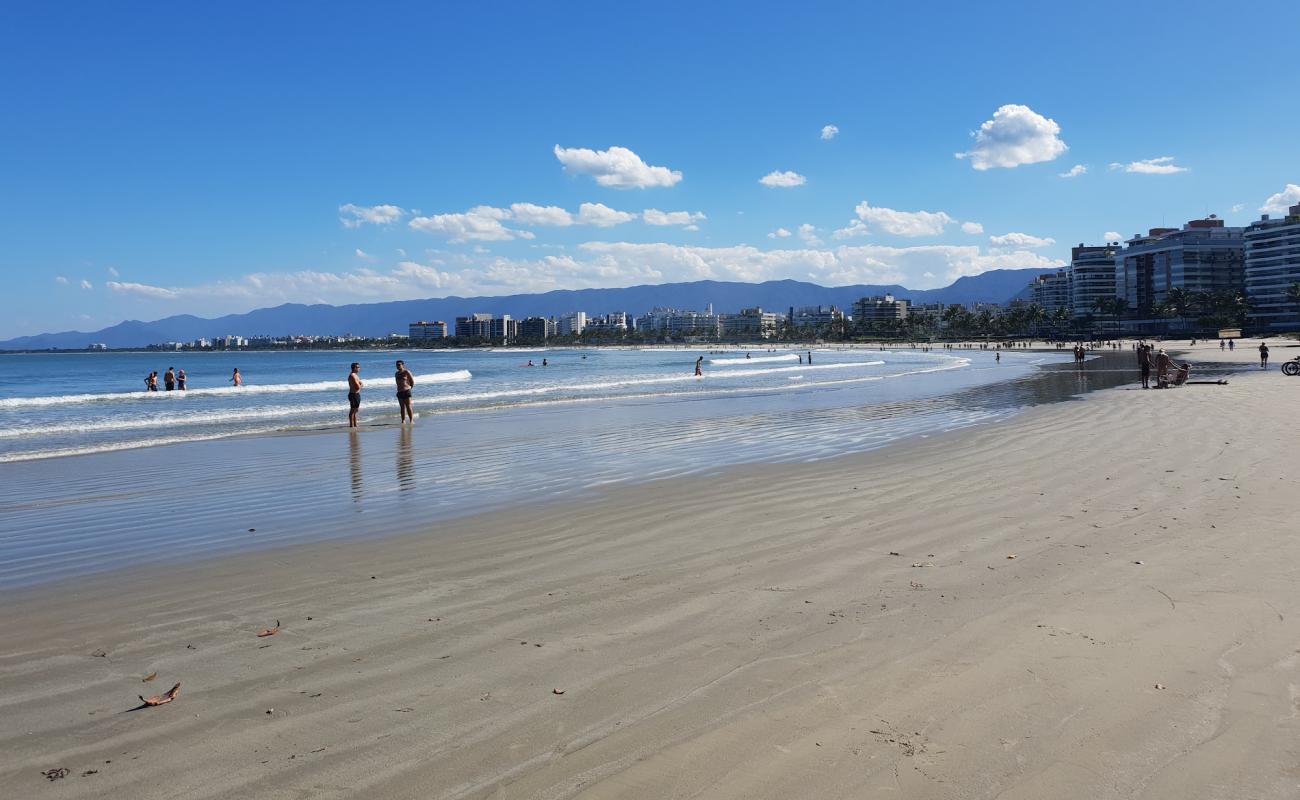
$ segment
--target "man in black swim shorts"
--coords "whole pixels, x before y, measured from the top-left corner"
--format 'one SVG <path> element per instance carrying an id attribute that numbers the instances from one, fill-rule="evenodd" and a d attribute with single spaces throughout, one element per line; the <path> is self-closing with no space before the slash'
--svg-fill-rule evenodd
<path id="1" fill-rule="evenodd" d="M 360 364 L 353 361 L 348 379 L 349 394 L 348 399 L 350 407 L 349 416 L 349 428 L 357 428 L 357 417 L 361 401 L 361 391 L 363 387 L 363 383 L 359 377 Z"/>
<path id="2" fill-rule="evenodd" d="M 413 374 L 404 366 L 404 361 L 398 360 L 396 364 L 395 381 L 397 390 L 396 394 L 399 404 L 399 410 L 402 423 L 413 422 L 413 416 L 411 396 L 415 380 Z"/>

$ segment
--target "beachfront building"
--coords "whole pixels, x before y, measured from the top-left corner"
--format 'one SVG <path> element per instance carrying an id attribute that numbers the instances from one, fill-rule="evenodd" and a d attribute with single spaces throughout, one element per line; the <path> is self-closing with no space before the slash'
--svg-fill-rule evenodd
<path id="1" fill-rule="evenodd" d="M 897 299 L 892 295 L 887 294 L 882 296 L 864 297 L 855 302 L 853 309 L 853 317 L 855 324 L 864 327 L 870 327 L 897 322 L 907 318 L 909 311 L 910 300 L 904 299 Z"/>
<path id="2" fill-rule="evenodd" d="M 1114 294 L 1124 299 L 1130 314 L 1140 321 L 1153 321 L 1157 316 L 1156 307 L 1167 301 L 1171 290 L 1180 289 L 1190 293 L 1241 290 L 1244 280 L 1245 247 L 1242 227 L 1225 227 L 1223 221 L 1212 215 L 1204 219 L 1190 221 L 1182 228 L 1153 228 L 1145 235 L 1135 235 L 1116 256 Z"/>
<path id="3" fill-rule="evenodd" d="M 703 312 L 657 307 L 636 320 L 636 329 L 652 336 L 658 335 L 715 338 L 720 335 L 720 318 L 714 314 L 711 305 Z"/>
<path id="4" fill-rule="evenodd" d="M 543 341 L 556 335 L 556 320 L 535 316 L 519 321 L 518 338 L 530 341 Z"/>
<path id="5" fill-rule="evenodd" d="M 1099 301 L 1112 301 L 1116 296 L 1116 256 L 1119 244 L 1108 243 L 1102 246 L 1086 246 L 1081 243 L 1071 249 L 1070 284 L 1071 305 L 1075 319 L 1095 315 Z"/>
<path id="6" fill-rule="evenodd" d="M 457 317 L 455 321 L 455 336 L 460 339 L 486 339 L 491 338 L 491 329 L 492 315 L 488 313 L 475 313 L 468 316 Z"/>
<path id="7" fill-rule="evenodd" d="M 413 342 L 443 339 L 448 338 L 448 324 L 444 321 L 419 321 L 408 324 L 408 339 Z"/>
<path id="8" fill-rule="evenodd" d="M 500 341 L 503 344 L 509 344 L 518 338 L 518 320 L 513 319 L 508 315 L 502 315 L 503 316 L 491 320 L 489 330 L 491 339 Z"/>
<path id="9" fill-rule="evenodd" d="M 845 318 L 844 312 L 834 305 L 826 306 L 818 306 L 790 307 L 787 317 L 788 324 L 797 329 L 829 329 L 844 322 Z"/>
<path id="10" fill-rule="evenodd" d="M 730 314 L 721 316 L 721 327 L 722 335 L 728 338 L 747 339 L 765 339 L 775 336 L 782 316 L 773 312 L 764 312 L 760 307 L 743 309 L 737 314 Z"/>
<path id="11" fill-rule="evenodd" d="M 578 311 L 562 316 L 558 321 L 557 326 L 557 335 L 562 336 L 574 336 L 581 335 L 588 325 L 588 318 L 586 312 Z"/>
<path id="12" fill-rule="evenodd" d="M 1054 313 L 1064 308 L 1070 308 L 1072 303 L 1071 284 L 1071 277 L 1070 272 L 1063 270 L 1055 273 L 1038 276 L 1030 286 L 1030 302 L 1048 313 Z"/>
<path id="13" fill-rule="evenodd" d="M 1245 249 L 1245 290 L 1252 306 L 1250 317 L 1251 324 L 1267 331 L 1286 330 L 1300 330 L 1300 299 L 1289 294 L 1291 287 L 1300 284 L 1300 204 L 1290 207 L 1285 217 L 1273 219 L 1266 215 L 1246 228 L 1244 233 Z"/>
<path id="14" fill-rule="evenodd" d="M 594 316 L 588 320 L 586 330 L 609 333 L 623 333 L 629 329 L 628 316 L 625 312 L 612 312 L 607 314 Z"/>

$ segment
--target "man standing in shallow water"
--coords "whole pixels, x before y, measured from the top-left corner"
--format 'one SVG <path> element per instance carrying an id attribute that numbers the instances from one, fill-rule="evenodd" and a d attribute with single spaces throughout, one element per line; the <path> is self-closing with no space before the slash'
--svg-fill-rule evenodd
<path id="1" fill-rule="evenodd" d="M 413 424 L 413 416 L 411 396 L 415 380 L 413 375 L 405 366 L 403 360 L 397 360 L 396 365 L 395 380 L 397 389 L 396 394 L 399 404 L 399 411 L 402 423 L 409 421 Z"/>
<path id="2" fill-rule="evenodd" d="M 349 415 L 349 428 L 358 428 L 357 418 L 361 400 L 361 391 L 363 387 L 363 383 L 359 377 L 360 364 L 353 361 L 348 379 L 348 385 L 349 389 L 348 398 L 350 408 Z"/>

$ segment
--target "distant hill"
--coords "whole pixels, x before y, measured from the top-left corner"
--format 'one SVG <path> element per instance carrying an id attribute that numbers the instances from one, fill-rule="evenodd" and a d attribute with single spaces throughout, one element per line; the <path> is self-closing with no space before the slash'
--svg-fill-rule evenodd
<path id="1" fill-rule="evenodd" d="M 559 290 L 545 293 L 489 297 L 454 297 L 335 306 L 288 304 L 210 319 L 181 314 L 152 322 L 126 321 L 98 331 L 48 333 L 0 341 L 0 350 L 80 349 L 101 342 L 112 348 L 129 348 L 170 341 L 185 341 L 231 334 L 280 336 L 294 334 L 383 336 L 394 332 L 405 333 L 408 322 L 420 320 L 447 320 L 477 312 L 508 314 L 516 318 L 559 315 L 582 309 L 593 314 L 622 310 L 636 316 L 658 306 L 700 310 L 711 303 L 718 312 L 731 312 L 755 306 L 784 313 L 790 306 L 832 304 L 847 309 L 860 297 L 887 293 L 919 303 L 969 304 L 979 302 L 1004 303 L 1021 292 L 1044 269 L 991 270 L 976 276 L 962 277 L 948 287 L 914 291 L 898 285 L 864 285 L 828 287 L 792 280 L 771 281 L 755 284 L 735 282 L 704 281 L 605 289 Z"/>

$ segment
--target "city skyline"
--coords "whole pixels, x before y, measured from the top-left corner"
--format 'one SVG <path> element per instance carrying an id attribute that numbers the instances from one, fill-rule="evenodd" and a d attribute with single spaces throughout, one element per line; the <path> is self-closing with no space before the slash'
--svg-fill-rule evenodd
<path id="1" fill-rule="evenodd" d="M 625 15 L 617 30 L 671 30 L 669 38 L 623 36 L 600 46 L 617 29 L 572 4 L 570 16 L 524 9 L 497 16 L 484 9 L 402 9 L 388 16 L 350 12 L 309 18 L 287 7 L 211 18 L 195 29 L 180 10 L 161 7 L 127 16 L 87 8 L 73 21 L 56 6 L 21 9 L 4 36 L 8 74 L 36 74 L 13 89 L 11 124 L 0 131 L 7 191 L 0 230 L 9 246 L 0 263 L 12 279 L 0 338 L 187 313 L 210 316 L 290 302 L 341 303 L 712 279 L 752 281 L 791 278 L 825 284 L 898 283 L 922 290 L 995 267 L 1056 270 L 1069 264 L 1069 249 L 1216 213 L 1236 227 L 1300 201 L 1300 166 L 1280 133 L 1300 119 L 1300 107 L 1277 92 L 1270 53 L 1282 51 L 1300 12 L 1278 5 L 1256 46 L 1205 68 L 1183 49 L 1224 13 L 1207 4 L 1050 10 L 1027 19 L 1012 9 L 944 7 L 942 30 L 907 11 L 820 7 L 777 21 L 772 10 L 693 6 L 689 26 L 672 4 Z M 1101 58 L 1094 45 L 1099 32 L 1149 36 L 1123 59 Z M 567 36 L 586 43 L 574 51 L 554 46 Z"/>

